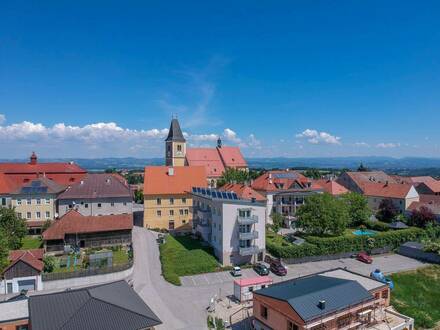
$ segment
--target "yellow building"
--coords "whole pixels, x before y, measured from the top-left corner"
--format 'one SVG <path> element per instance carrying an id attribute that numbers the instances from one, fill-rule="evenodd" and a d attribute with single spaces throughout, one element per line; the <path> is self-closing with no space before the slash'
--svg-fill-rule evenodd
<path id="1" fill-rule="evenodd" d="M 191 193 L 192 187 L 207 187 L 206 172 L 204 166 L 150 166 L 145 168 L 144 179 L 144 227 L 155 229 L 166 229 L 172 231 L 190 231 L 193 217 L 193 202 Z"/>

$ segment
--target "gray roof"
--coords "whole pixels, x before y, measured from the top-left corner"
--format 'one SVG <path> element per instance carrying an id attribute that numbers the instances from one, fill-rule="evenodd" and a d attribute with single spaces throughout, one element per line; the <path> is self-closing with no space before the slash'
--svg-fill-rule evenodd
<path id="1" fill-rule="evenodd" d="M 133 197 L 129 186 L 122 182 L 122 179 L 112 174 L 102 173 L 89 173 L 79 182 L 71 186 L 58 196 L 59 200 L 68 199 L 83 199 L 104 198 L 121 197 L 128 198 Z"/>
<path id="2" fill-rule="evenodd" d="M 305 277 L 275 284 L 267 288 L 256 291 L 255 293 L 261 295 L 280 300 L 286 301 L 298 314 L 302 319 L 306 322 L 333 312 L 345 309 L 351 306 L 374 299 L 371 293 L 356 281 L 319 275 L 313 275 Z M 324 310 L 318 307 L 319 301 L 326 301 Z"/>
<path id="3" fill-rule="evenodd" d="M 33 330 L 77 329 L 88 330 L 97 330 L 142 329 L 155 326 L 163 323 L 124 280 L 112 283 L 91 287 L 57 293 L 42 295 L 37 295 L 29 297 L 29 312 Z"/>
<path id="4" fill-rule="evenodd" d="M 397 222 L 394 222 L 390 224 L 389 225 L 390 228 L 395 229 L 405 229 L 409 227 L 404 223 L 400 221 L 395 221 Z"/>
<path id="5" fill-rule="evenodd" d="M 31 195 L 38 194 L 36 195 L 43 194 L 57 194 L 61 192 L 66 189 L 65 186 L 60 185 L 54 181 L 46 177 L 42 176 L 31 180 L 28 182 L 23 184 L 18 188 L 11 194 L 23 195 L 21 194 Z"/>
<path id="6" fill-rule="evenodd" d="M 187 142 L 186 141 L 182 133 L 178 120 L 175 118 L 173 119 L 172 119 L 168 135 L 165 141 L 185 142 Z"/>

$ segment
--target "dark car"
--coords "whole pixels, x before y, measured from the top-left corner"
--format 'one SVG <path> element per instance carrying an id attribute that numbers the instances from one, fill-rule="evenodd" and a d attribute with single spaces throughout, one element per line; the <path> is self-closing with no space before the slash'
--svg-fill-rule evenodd
<path id="1" fill-rule="evenodd" d="M 261 276 L 269 275 L 269 270 L 265 265 L 261 263 L 256 263 L 253 268 L 255 272 Z"/>
<path id="2" fill-rule="evenodd" d="M 285 266 L 278 262 L 272 262 L 270 266 L 270 270 L 275 274 L 279 276 L 283 276 L 287 275 L 287 271 Z"/>

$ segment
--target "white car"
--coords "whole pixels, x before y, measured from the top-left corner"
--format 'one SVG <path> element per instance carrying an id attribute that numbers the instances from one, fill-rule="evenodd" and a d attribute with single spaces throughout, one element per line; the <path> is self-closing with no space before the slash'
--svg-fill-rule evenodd
<path id="1" fill-rule="evenodd" d="M 234 266 L 232 270 L 231 271 L 231 275 L 235 277 L 243 275 L 241 273 L 241 268 L 237 266 Z"/>

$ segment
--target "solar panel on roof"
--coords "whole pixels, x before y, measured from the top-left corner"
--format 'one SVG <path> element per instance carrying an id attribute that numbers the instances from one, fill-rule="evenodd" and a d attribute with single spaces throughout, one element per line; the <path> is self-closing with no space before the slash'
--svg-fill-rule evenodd
<path id="1" fill-rule="evenodd" d="M 233 194 L 233 198 L 234 200 L 238 200 L 238 196 L 234 193 Z"/>
<path id="2" fill-rule="evenodd" d="M 232 195 L 229 191 L 227 194 L 227 198 L 230 199 L 232 199 Z"/>
<path id="3" fill-rule="evenodd" d="M 294 179 L 298 177 L 299 176 L 295 173 L 291 172 L 292 173 L 274 173 L 273 176 L 274 178 L 283 179 Z"/>
<path id="4" fill-rule="evenodd" d="M 41 182 L 39 181 L 33 181 L 31 184 L 32 187 L 37 187 L 41 186 Z"/>

